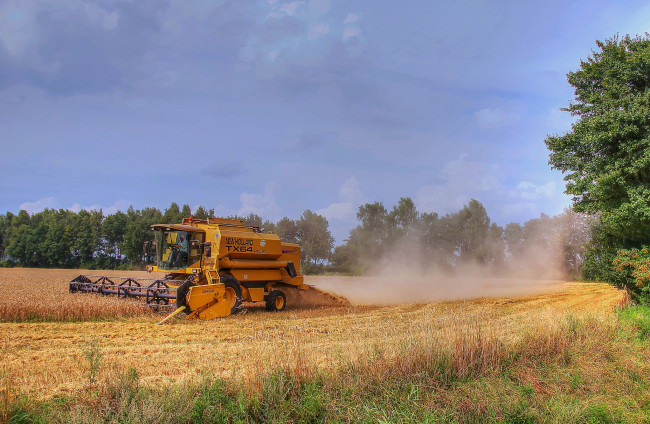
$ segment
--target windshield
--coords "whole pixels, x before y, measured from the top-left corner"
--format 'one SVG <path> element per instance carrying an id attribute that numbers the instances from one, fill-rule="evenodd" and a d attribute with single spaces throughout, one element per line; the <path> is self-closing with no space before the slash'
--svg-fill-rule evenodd
<path id="1" fill-rule="evenodd" d="M 204 233 L 170 230 L 160 230 L 156 231 L 156 247 L 158 268 L 165 270 L 178 270 L 190 267 L 201 260 L 200 245 L 203 241 Z"/>

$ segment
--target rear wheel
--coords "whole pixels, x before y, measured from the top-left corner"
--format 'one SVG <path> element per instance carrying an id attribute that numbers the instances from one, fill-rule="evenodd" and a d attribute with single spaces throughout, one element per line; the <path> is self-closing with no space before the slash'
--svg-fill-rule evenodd
<path id="1" fill-rule="evenodd" d="M 266 304 L 266 309 L 269 311 L 280 311 L 285 309 L 286 305 L 286 295 L 280 290 L 273 290 L 267 295 Z"/>
<path id="2" fill-rule="evenodd" d="M 225 289 L 224 298 L 228 304 L 231 309 L 231 314 L 237 313 L 241 306 L 243 298 L 242 294 L 242 290 L 240 285 L 238 281 L 231 275 L 224 275 L 220 277 L 220 282 L 225 285 Z"/>

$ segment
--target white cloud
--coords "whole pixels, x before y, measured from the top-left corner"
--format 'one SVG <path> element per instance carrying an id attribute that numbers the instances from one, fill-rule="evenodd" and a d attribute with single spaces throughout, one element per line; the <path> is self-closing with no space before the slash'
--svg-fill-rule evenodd
<path id="1" fill-rule="evenodd" d="M 31 214 L 42 211 L 47 208 L 55 208 L 57 203 L 56 199 L 53 197 L 46 197 L 48 198 L 43 198 L 33 202 L 26 202 L 21 204 L 20 207 L 21 210 L 25 210 Z"/>
<path id="2" fill-rule="evenodd" d="M 455 211 L 463 207 L 473 197 L 478 198 L 487 197 L 482 193 L 489 192 L 489 196 L 494 196 L 496 192 L 501 192 L 503 188 L 499 178 L 500 170 L 499 165 L 480 162 L 468 161 L 463 153 L 459 158 L 447 163 L 443 166 L 437 179 L 434 183 L 423 186 L 416 191 L 415 202 L 420 210 L 444 213 Z"/>
<path id="3" fill-rule="evenodd" d="M 122 199 L 121 199 L 117 201 L 112 205 L 107 208 L 102 208 L 103 210 L 104 215 L 108 215 L 116 213 L 118 211 L 126 211 L 132 203 L 132 202 Z"/>
<path id="4" fill-rule="evenodd" d="M 255 71 L 257 78 L 266 79 L 278 76 L 288 71 L 292 66 L 316 66 L 322 63 L 331 51 L 342 39 L 346 42 L 345 49 L 350 56 L 355 56 L 363 52 L 362 31 L 357 25 L 358 15 L 352 14 L 347 15 L 348 24 L 342 24 L 341 18 L 332 16 L 331 9 L 331 0 L 306 0 L 285 2 L 269 1 L 266 11 L 265 19 L 252 30 L 244 46 L 240 48 L 238 57 L 241 62 L 235 66 L 237 72 Z M 271 22 L 269 21 L 285 18 L 286 22 Z M 287 31 L 277 31 L 280 26 L 285 26 Z M 268 36 L 267 31 L 275 31 L 273 36 Z"/>
<path id="5" fill-rule="evenodd" d="M 90 211 L 95 210 L 102 210 L 105 216 L 116 213 L 118 211 L 126 211 L 132 203 L 128 200 L 120 199 L 112 205 L 107 207 L 96 204 L 83 206 L 79 203 L 74 203 L 71 207 L 63 208 L 76 213 L 82 210 Z M 48 197 L 46 198 L 40 199 L 34 202 L 26 202 L 20 205 L 20 209 L 23 209 L 32 214 L 39 212 L 47 208 L 54 209 L 52 208 L 57 208 L 59 203 L 55 197 Z"/>
<path id="6" fill-rule="evenodd" d="M 280 12 L 282 12 L 288 16 L 292 16 L 292 17 L 297 15 L 299 7 L 305 4 L 303 1 L 296 1 L 294 2 L 286 3 L 281 5 L 279 9 Z"/>
<path id="7" fill-rule="evenodd" d="M 2 0 L 0 4 L 0 42 L 12 57 L 25 57 L 36 66 L 42 61 L 33 51 L 32 47 L 40 39 L 38 18 L 41 13 L 49 13 L 53 10 L 61 9 L 68 10 L 83 10 L 89 21 L 95 23 L 107 31 L 115 29 L 119 22 L 119 14 L 115 11 L 109 11 L 96 4 L 72 0 L 57 1 L 55 6 L 49 1 Z M 45 66 L 41 63 L 39 67 Z"/>
<path id="8" fill-rule="evenodd" d="M 361 197 L 361 193 L 357 179 L 353 176 L 344 182 L 339 191 L 339 195 L 342 200 L 350 202 L 358 201 Z"/>
<path id="9" fill-rule="evenodd" d="M 361 33 L 361 29 L 355 26 L 346 26 L 343 31 L 342 37 L 343 41 L 347 41 L 353 38 L 357 38 Z"/>
<path id="10" fill-rule="evenodd" d="M 70 211 L 76 213 L 80 212 L 82 209 L 85 210 L 89 211 L 94 210 L 99 210 L 100 206 L 95 204 L 93 205 L 87 206 L 83 206 L 82 207 L 80 203 L 74 203 L 74 204 L 66 209 Z"/>
<path id="11" fill-rule="evenodd" d="M 523 216 L 531 218 L 538 216 L 540 213 L 540 209 L 535 203 L 531 202 L 514 202 L 510 203 L 507 203 L 499 207 L 500 211 L 502 215 L 511 218 L 521 217 Z"/>
<path id="12" fill-rule="evenodd" d="M 241 208 L 239 209 L 238 214 L 244 216 L 253 213 L 264 217 L 265 218 L 273 218 L 279 209 L 276 203 L 274 194 L 275 188 L 275 184 L 270 182 L 265 185 L 264 192 L 263 194 L 257 193 L 247 193 L 245 192 L 240 195 Z"/>
<path id="13" fill-rule="evenodd" d="M 308 37 L 310 40 L 319 38 L 323 35 L 327 34 L 330 32 L 330 28 L 328 24 L 320 22 L 313 25 L 309 27 L 309 33 Z"/>
<path id="14" fill-rule="evenodd" d="M 85 206 L 83 206 L 77 202 L 70 207 L 66 209 L 76 213 L 82 210 L 90 211 L 97 210 L 95 211 L 102 210 L 104 217 L 115 213 L 119 211 L 126 211 L 132 202 L 122 199 L 120 199 L 112 205 L 107 207 L 96 204 Z"/>
<path id="15" fill-rule="evenodd" d="M 526 181 L 520 181 L 516 188 L 516 192 L 517 196 L 523 199 L 532 200 L 538 200 L 551 198 L 557 191 L 557 183 L 554 181 L 550 181 L 542 185 L 538 185 L 534 183 Z"/>
<path id="16" fill-rule="evenodd" d="M 480 128 L 490 128 L 509 124 L 519 119 L 519 114 L 508 112 L 500 108 L 485 108 L 475 113 L 475 117 Z"/>
<path id="17" fill-rule="evenodd" d="M 344 182 L 339 191 L 339 196 L 340 202 L 334 202 L 325 208 L 317 210 L 316 213 L 324 216 L 329 220 L 339 220 L 339 221 L 351 219 L 355 217 L 356 211 L 358 206 L 362 200 L 362 196 L 357 179 L 353 175 Z"/>
<path id="18" fill-rule="evenodd" d="M 0 3 L 0 42 L 11 56 L 22 56 L 25 51 L 38 40 L 38 34 L 36 20 L 37 4 L 33 2 L 21 1 L 7 1 Z"/>
<path id="19" fill-rule="evenodd" d="M 344 21 L 344 23 L 345 25 L 352 24 L 356 23 L 359 19 L 359 17 L 357 14 L 349 13 Z"/>

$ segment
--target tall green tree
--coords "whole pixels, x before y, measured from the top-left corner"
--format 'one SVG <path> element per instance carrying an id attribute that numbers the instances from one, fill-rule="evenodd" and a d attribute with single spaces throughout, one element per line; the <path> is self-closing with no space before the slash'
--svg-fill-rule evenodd
<path id="1" fill-rule="evenodd" d="M 259 215 L 252 213 L 251 212 L 248 216 L 241 218 L 244 222 L 245 225 L 259 227 L 261 228 L 263 224 L 263 220 Z"/>
<path id="2" fill-rule="evenodd" d="M 573 195 L 574 210 L 600 216 L 598 243 L 586 254 L 609 260 L 617 248 L 639 247 L 650 242 L 650 39 L 647 33 L 645 37 L 616 37 L 596 42 L 598 49 L 582 62 L 579 70 L 567 74 L 568 82 L 575 88 L 575 100 L 563 109 L 578 119 L 567 134 L 549 136 L 545 142 L 551 152 L 549 164 L 565 173 L 566 193 Z M 591 267 L 592 271 L 603 270 L 601 277 L 610 279 L 611 264 L 601 262 L 599 266 Z"/>
<path id="3" fill-rule="evenodd" d="M 282 241 L 293 243 L 299 243 L 299 237 L 300 235 L 298 227 L 295 220 L 293 220 L 287 217 L 284 217 L 275 224 L 275 231 L 278 235 Z"/>
<path id="4" fill-rule="evenodd" d="M 615 37 L 596 44 L 600 50 L 595 52 L 585 61 L 581 62 L 580 70 L 568 73 L 568 81 L 575 89 L 575 100 L 563 110 L 578 118 L 570 132 L 560 136 L 549 136 L 545 142 L 551 151 L 550 165 L 566 174 L 567 193 L 573 195 L 574 207 L 577 212 L 601 213 L 603 225 L 610 231 L 631 241 L 646 241 L 650 232 L 650 40 L 648 36 L 632 38 L 627 36 L 622 38 Z"/>
<path id="5" fill-rule="evenodd" d="M 420 216 L 413 201 L 410 197 L 404 197 L 399 199 L 398 203 L 393 208 L 387 217 L 386 222 L 392 233 L 392 237 L 408 236 L 415 231 L 420 218 Z"/>
<path id="6" fill-rule="evenodd" d="M 210 217 L 213 217 L 214 213 L 214 209 L 210 209 L 208 210 L 206 209 L 202 206 L 198 206 L 196 210 L 193 214 L 193 217 L 199 219 L 206 219 Z"/>
<path id="7" fill-rule="evenodd" d="M 171 224 L 180 224 L 182 220 L 183 216 L 179 206 L 176 202 L 172 202 L 168 208 L 164 212 L 163 217 L 164 223 Z"/>
<path id="8" fill-rule="evenodd" d="M 490 219 L 483 205 L 475 199 L 471 199 L 469 203 L 455 215 L 456 237 L 456 244 L 460 259 L 465 260 L 471 260 L 483 263 L 489 262 L 488 245 L 488 235 L 490 232 Z M 494 232 L 498 231 L 495 228 Z"/>
<path id="9" fill-rule="evenodd" d="M 120 264 L 121 260 L 121 252 L 119 247 L 124 241 L 127 222 L 127 215 L 120 211 L 117 212 L 106 217 L 102 225 L 102 235 L 103 245 L 101 248 L 102 252 L 106 259 L 107 264 L 105 266 L 113 268 Z"/>
<path id="10" fill-rule="evenodd" d="M 163 223 L 163 216 L 158 208 L 144 208 L 141 210 L 135 210 L 131 205 L 126 214 L 127 216 L 124 241 L 119 245 L 120 249 L 127 257 L 132 264 L 139 265 L 143 263 L 143 258 L 142 249 L 145 241 L 154 239 L 153 233 L 150 229 L 151 224 Z"/>
<path id="11" fill-rule="evenodd" d="M 0 216 L 0 260 L 2 260 L 5 255 L 5 252 L 8 245 L 9 237 L 9 230 L 11 226 L 11 223 L 14 215 L 10 212 L 6 212 L 6 214 Z"/>
<path id="12" fill-rule="evenodd" d="M 329 224 L 326 218 L 307 209 L 296 223 L 305 270 L 310 272 L 317 268 L 322 267 L 327 260 L 329 260 L 333 246 L 334 240 L 328 228 Z"/>

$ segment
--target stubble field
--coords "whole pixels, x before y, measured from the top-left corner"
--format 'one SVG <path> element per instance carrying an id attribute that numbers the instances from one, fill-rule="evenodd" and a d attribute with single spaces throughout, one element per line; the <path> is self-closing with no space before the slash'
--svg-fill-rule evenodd
<path id="1" fill-rule="evenodd" d="M 67 282 L 81 271 L 75 270 L 1 269 L 0 277 L 0 368 L 4 382 L 21 393 L 40 399 L 79 393 L 116 370 L 134 369 L 145 384 L 155 387 L 195 380 L 206 375 L 244 382 L 253 389 L 261 384 L 261 378 L 274 368 L 291 369 L 298 373 L 341 368 L 379 354 L 387 360 L 400 358 L 417 346 L 452 353 L 460 366 L 474 367 L 473 358 L 463 359 L 463 349 L 476 345 L 485 357 L 501 355 L 507 346 L 520 344 L 541 335 L 540 343 L 554 343 L 554 331 L 565 325 L 567 314 L 580 320 L 612 321 L 612 311 L 623 299 L 622 292 L 604 284 L 546 282 L 531 286 L 529 295 L 520 291 L 509 297 L 499 288 L 494 292 L 502 297 L 435 302 L 428 298 L 421 303 L 386 305 L 363 305 L 363 290 L 372 290 L 372 280 L 347 277 L 308 277 L 308 283 L 350 296 L 355 304 L 290 308 L 278 313 L 267 313 L 263 307 L 248 307 L 245 313 L 211 321 L 190 321 L 175 319 L 165 326 L 154 325 L 161 317 L 136 303 L 90 294 L 68 294 Z M 147 273 L 110 271 L 105 274 L 150 277 Z M 91 368 L 93 357 L 98 368 Z"/>

